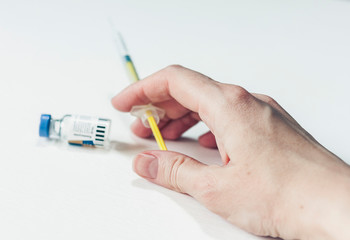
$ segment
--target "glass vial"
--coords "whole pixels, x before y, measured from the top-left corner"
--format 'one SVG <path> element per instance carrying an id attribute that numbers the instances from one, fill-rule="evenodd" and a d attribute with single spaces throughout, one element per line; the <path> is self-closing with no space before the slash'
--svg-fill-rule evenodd
<path id="1" fill-rule="evenodd" d="M 111 121 L 108 119 L 79 115 L 65 115 L 60 119 L 56 119 L 52 118 L 50 114 L 42 114 L 40 119 L 39 134 L 41 137 L 45 137 L 51 139 L 56 139 L 68 142 L 68 144 L 77 146 L 98 147 L 106 148 L 109 144 L 109 140 L 108 137 L 111 124 Z"/>

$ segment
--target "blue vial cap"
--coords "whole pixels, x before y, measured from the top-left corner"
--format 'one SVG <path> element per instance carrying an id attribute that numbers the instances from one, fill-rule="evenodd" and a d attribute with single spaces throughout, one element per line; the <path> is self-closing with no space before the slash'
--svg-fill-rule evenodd
<path id="1" fill-rule="evenodd" d="M 47 114 L 42 114 L 40 120 L 39 132 L 39 136 L 44 137 L 49 137 L 49 132 L 51 117 L 51 115 Z"/>

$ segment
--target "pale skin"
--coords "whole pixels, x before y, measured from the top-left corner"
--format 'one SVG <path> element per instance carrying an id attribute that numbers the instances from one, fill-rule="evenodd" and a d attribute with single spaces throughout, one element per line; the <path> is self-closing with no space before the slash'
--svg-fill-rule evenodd
<path id="1" fill-rule="evenodd" d="M 210 131 L 199 138 L 199 143 L 205 147 L 218 148 L 223 162 L 222 166 L 207 166 L 192 158 L 177 152 L 165 151 L 146 151 L 137 155 L 133 162 L 133 170 L 142 177 L 154 183 L 178 192 L 188 194 L 212 211 L 226 219 L 233 224 L 256 235 L 278 237 L 285 239 L 325 239 L 350 240 L 350 167 L 339 158 L 323 147 L 309 134 L 272 98 L 261 94 L 250 93 L 240 86 L 219 83 L 199 73 L 174 64 L 130 86 L 113 98 L 112 103 L 115 108 L 124 112 L 129 112 L 132 106 L 151 103 L 166 110 L 166 116 L 159 124 L 163 138 L 174 140 L 180 138 L 183 133 L 199 121 L 203 121 L 208 127 Z M 138 120 L 132 126 L 132 132 L 141 137 L 151 137 L 151 132 Z"/>

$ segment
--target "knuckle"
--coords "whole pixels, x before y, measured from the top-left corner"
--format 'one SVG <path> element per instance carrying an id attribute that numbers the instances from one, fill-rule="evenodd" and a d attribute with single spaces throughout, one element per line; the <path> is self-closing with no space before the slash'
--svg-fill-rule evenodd
<path id="1" fill-rule="evenodd" d="M 250 99 L 251 98 L 251 94 L 245 89 L 243 87 L 232 85 L 225 85 L 224 87 L 223 85 L 224 95 L 228 100 L 236 102 L 244 102 Z"/>
<path id="2" fill-rule="evenodd" d="M 265 103 L 266 102 L 268 104 L 273 106 L 278 104 L 276 100 L 271 97 L 267 95 L 261 95 L 261 97 Z"/>
<path id="3" fill-rule="evenodd" d="M 185 68 L 181 65 L 177 64 L 173 64 L 171 65 L 170 65 L 165 68 L 166 70 L 171 72 L 174 71 L 178 71 L 183 69 Z"/>
<path id="4" fill-rule="evenodd" d="M 238 102 L 246 102 L 251 96 L 251 95 L 248 91 L 243 88 L 239 86 L 235 86 L 233 89 L 232 93 L 233 95 L 234 100 L 236 100 Z"/>
<path id="5" fill-rule="evenodd" d="M 222 88 L 223 88 L 223 92 L 224 102 L 223 106 L 225 109 L 237 111 L 245 110 L 246 109 L 248 104 L 251 100 L 252 96 L 248 91 L 243 88 L 239 86 L 225 84 Z"/>
<path id="6" fill-rule="evenodd" d="M 175 191 L 184 193 L 184 191 L 182 187 L 180 186 L 179 181 L 179 172 L 181 167 L 186 164 L 189 160 L 186 156 L 181 155 L 177 155 L 171 164 L 168 172 L 166 181 L 169 186 L 175 190 Z"/>

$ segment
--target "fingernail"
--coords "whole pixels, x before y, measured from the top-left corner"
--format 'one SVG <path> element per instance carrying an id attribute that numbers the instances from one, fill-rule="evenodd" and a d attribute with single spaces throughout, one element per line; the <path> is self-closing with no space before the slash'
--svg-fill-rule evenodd
<path id="1" fill-rule="evenodd" d="M 158 167 L 158 160 L 156 156 L 149 154 L 141 153 L 136 156 L 133 162 L 133 168 L 136 173 L 142 177 L 147 178 L 155 179 L 157 177 Z"/>

